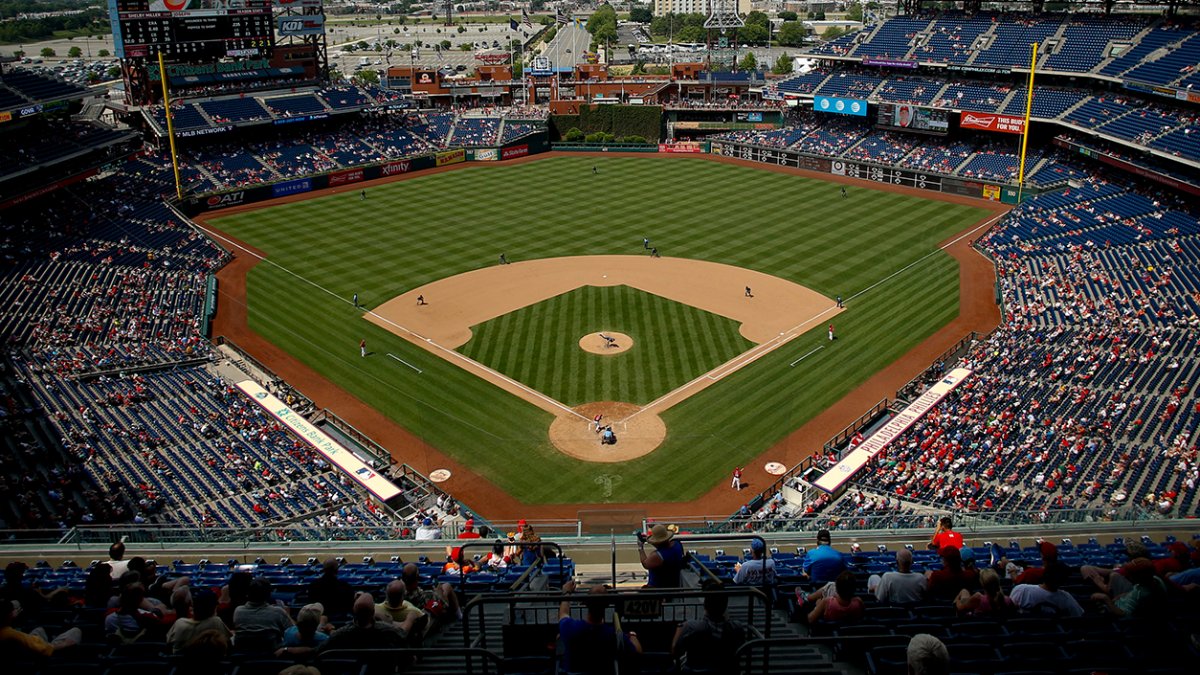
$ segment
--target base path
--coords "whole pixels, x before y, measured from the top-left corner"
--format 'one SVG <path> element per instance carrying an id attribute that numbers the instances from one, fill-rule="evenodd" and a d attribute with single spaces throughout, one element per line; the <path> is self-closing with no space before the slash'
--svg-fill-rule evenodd
<path id="1" fill-rule="evenodd" d="M 746 464 L 746 478 L 751 484 L 750 493 L 731 490 L 724 476 L 706 493 L 689 502 L 605 503 L 605 509 L 636 509 L 661 517 L 732 513 L 777 478 L 761 467 L 774 460 L 792 467 L 882 398 L 889 397 L 972 330 L 985 335 L 1000 324 L 1000 312 L 994 301 L 995 270 L 990 261 L 971 248 L 971 241 L 983 233 L 978 229 L 1011 207 L 993 202 L 731 158 L 708 155 L 654 155 L 610 152 L 608 156 L 653 157 L 660 161 L 715 162 L 990 209 L 992 214 L 946 241 L 943 249 L 959 263 L 960 299 L 958 317 L 830 407 Z M 220 242 L 232 250 L 235 260 L 218 272 L 220 300 L 212 335 L 226 336 L 323 407 L 327 407 L 370 438 L 391 450 L 396 459 L 426 473 L 442 467 L 453 471 L 453 477 L 442 486 L 487 517 L 498 520 L 576 518 L 584 504 L 527 504 L 497 486 L 490 478 L 438 450 L 248 328 L 246 306 L 246 273 L 263 259 L 264 254 L 222 234 Z M 473 166 L 461 164 L 354 185 L 283 197 L 261 203 L 234 207 L 194 218 L 203 228 L 216 231 L 204 222 L 210 218 L 359 189 L 387 182 L 397 182 Z M 547 158 L 579 155 L 572 153 L 555 152 L 502 162 L 506 165 L 540 161 Z"/>

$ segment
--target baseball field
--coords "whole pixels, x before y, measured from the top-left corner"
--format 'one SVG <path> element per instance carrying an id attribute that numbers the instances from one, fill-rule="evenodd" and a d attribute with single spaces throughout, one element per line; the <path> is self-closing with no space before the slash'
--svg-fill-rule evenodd
<path id="1" fill-rule="evenodd" d="M 358 189 L 210 218 L 206 225 L 263 255 L 245 279 L 246 322 L 262 338 L 520 502 L 539 504 L 689 501 L 726 479 L 731 467 L 748 463 L 953 319 L 959 308 L 958 263 L 937 245 L 994 213 L 984 208 L 851 185 L 843 198 L 839 184 L 702 158 L 559 156 L 511 164 L 479 165 L 372 186 L 363 200 Z M 583 459 L 556 444 L 549 429 L 568 423 L 577 435 L 595 410 L 607 410 L 619 439 L 612 452 L 644 446 L 638 453 Z M 585 342 L 606 331 L 627 337 L 630 343 L 610 354 Z M 426 471 L 436 468 L 403 447 L 389 447 L 396 457 Z M 818 449 L 825 438 L 803 439 L 806 449 Z M 652 260 L 643 238 L 663 256 Z M 837 340 L 828 340 L 829 323 L 836 324 Z M 336 412 L 339 400 L 319 400 Z M 635 423 L 655 420 L 648 432 Z"/>

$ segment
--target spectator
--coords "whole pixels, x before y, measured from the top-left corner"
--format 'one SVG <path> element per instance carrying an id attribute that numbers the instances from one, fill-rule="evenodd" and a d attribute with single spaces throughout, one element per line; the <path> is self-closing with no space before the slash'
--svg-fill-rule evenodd
<path id="1" fill-rule="evenodd" d="M 405 599 L 411 604 L 427 613 L 430 617 L 424 635 L 436 633 L 446 626 L 461 618 L 461 611 L 457 596 L 449 583 L 440 583 L 429 589 L 421 588 L 419 568 L 414 563 L 407 563 L 402 570 L 401 579 L 405 586 Z"/>
<path id="2" fill-rule="evenodd" d="M 311 650 L 315 649 L 328 639 L 329 635 L 326 631 L 332 629 L 331 625 L 327 622 L 323 606 L 319 603 L 310 603 L 301 608 L 296 617 L 295 625 L 285 630 L 283 653 L 292 657 L 304 654 Z"/>
<path id="3" fill-rule="evenodd" d="M 383 649 L 405 647 L 405 639 L 416 617 L 409 617 L 399 624 L 381 624 L 376 621 L 376 607 L 373 597 L 370 593 L 361 593 L 356 598 L 352 607 L 353 619 L 351 623 L 333 632 L 318 648 L 318 652 L 343 649 L 357 650 L 362 649 Z"/>
<path id="4" fill-rule="evenodd" d="M 479 539 L 481 535 L 474 529 L 474 519 L 467 519 L 464 524 L 462 530 L 458 536 L 459 539 Z"/>
<path id="5" fill-rule="evenodd" d="M 105 619 L 104 624 L 106 639 L 111 644 L 126 644 L 136 642 L 140 640 L 155 641 L 162 638 L 162 614 L 158 609 L 151 610 L 144 607 L 145 595 L 145 587 L 138 581 L 124 587 L 119 598 L 119 605 L 116 611 L 109 614 Z"/>
<path id="6" fill-rule="evenodd" d="M 626 663 L 634 656 L 642 653 L 642 647 L 635 632 L 618 634 L 615 628 L 605 620 L 607 604 L 600 596 L 607 594 L 607 587 L 597 586 L 590 589 L 585 604 L 586 614 L 584 619 L 571 618 L 570 600 L 561 601 L 559 616 L 559 638 L 562 644 L 562 670 L 573 674 L 584 675 L 607 675 L 614 673 L 617 662 Z M 563 593 L 572 594 L 576 588 L 576 583 L 572 580 L 563 585 Z M 623 666 L 620 672 L 626 672 Z"/>
<path id="7" fill-rule="evenodd" d="M 0 593 L 0 598 L 11 601 L 16 606 L 21 608 L 21 615 L 25 617 L 26 621 L 36 620 L 39 611 L 48 603 L 65 606 L 69 600 L 68 591 L 64 588 L 57 589 L 48 595 L 33 587 L 28 587 L 23 584 L 23 579 L 27 566 L 22 562 L 12 562 L 7 565 L 4 572 L 5 585 Z"/>
<path id="8" fill-rule="evenodd" d="M 84 603 L 86 607 L 101 608 L 107 608 L 113 595 L 113 580 L 111 574 L 111 566 L 107 563 L 99 563 L 88 570 L 84 591 Z"/>
<path id="9" fill-rule="evenodd" d="M 773 588 L 777 582 L 777 576 L 774 559 L 765 558 L 765 543 L 759 539 L 753 539 L 750 548 L 752 559 L 739 564 L 733 583 L 760 586 L 764 584 L 764 568 L 765 570 L 765 584 Z"/>
<path id="10" fill-rule="evenodd" d="M 967 589 L 974 590 L 978 585 L 977 575 L 973 569 L 964 569 L 961 550 L 953 546 L 946 546 L 939 550 L 943 566 L 941 570 L 931 570 L 926 574 L 927 580 L 927 595 L 931 598 L 951 600 L 957 596 L 960 590 Z"/>
<path id="11" fill-rule="evenodd" d="M 180 675 L 208 675 L 215 672 L 222 672 L 221 664 L 229 653 L 230 641 L 226 634 L 217 629 L 210 629 L 199 632 L 189 641 L 184 643 L 180 652 L 181 656 L 176 672 Z"/>
<path id="12" fill-rule="evenodd" d="M 1037 585 L 1027 584 L 1018 585 L 1013 588 L 1010 596 L 1013 602 L 1023 613 L 1036 614 L 1046 614 L 1061 617 L 1076 617 L 1084 615 L 1083 609 L 1071 594 L 1060 589 L 1070 571 L 1061 563 L 1056 563 L 1046 569 L 1041 584 Z"/>
<path id="13" fill-rule="evenodd" d="M 423 541 L 437 540 L 442 538 L 442 531 L 434 522 L 432 518 L 427 517 L 423 519 L 422 524 L 415 531 L 415 539 Z"/>
<path id="14" fill-rule="evenodd" d="M 821 597 L 817 599 L 814 608 L 808 613 L 808 620 L 811 625 L 819 621 L 843 624 L 856 622 L 862 619 L 865 611 L 865 606 L 861 598 L 856 595 L 856 581 L 853 573 L 847 570 L 840 573 L 834 583 L 832 594 L 828 587 L 820 591 Z"/>
<path id="15" fill-rule="evenodd" d="M 376 606 L 377 613 L 387 615 L 394 623 L 401 624 L 411 619 L 415 620 L 409 634 L 423 634 L 428 620 L 424 611 L 410 602 L 406 598 L 406 588 L 403 582 L 399 580 L 393 580 L 387 586 L 385 592 L 385 600 Z"/>
<path id="16" fill-rule="evenodd" d="M 837 579 L 839 575 L 847 569 L 841 554 L 831 547 L 831 537 L 828 530 L 822 528 L 817 535 L 817 547 L 806 554 L 803 565 L 803 575 L 819 585 L 828 583 Z"/>
<path id="17" fill-rule="evenodd" d="M 227 641 L 232 637 L 232 633 L 216 613 L 217 607 L 217 596 L 212 591 L 205 589 L 192 593 L 185 587 L 173 593 L 172 604 L 176 604 L 175 595 L 186 595 L 186 612 L 181 614 L 177 608 L 177 617 L 166 636 L 166 641 L 170 646 L 173 653 L 182 653 L 187 645 L 203 632 L 214 631 Z"/>
<path id="18" fill-rule="evenodd" d="M 940 551 L 947 546 L 951 546 L 957 549 L 963 548 L 963 538 L 960 533 L 953 530 L 952 525 L 952 518 L 949 516 L 943 516 L 939 521 L 934 534 L 931 539 L 928 545 L 928 549 Z"/>
<path id="19" fill-rule="evenodd" d="M 1015 614 L 1016 607 L 1011 598 L 1004 594 L 1001 587 L 999 574 L 993 569 L 986 568 L 979 573 L 979 580 L 982 588 L 981 592 L 971 593 L 965 588 L 960 591 L 955 601 L 956 608 L 961 614 L 975 616 L 1003 619 Z"/>
<path id="20" fill-rule="evenodd" d="M 705 590 L 715 592 L 704 597 L 704 617 L 688 621 L 679 626 L 673 639 L 671 650 L 681 664 L 681 672 L 733 673 L 738 671 L 735 655 L 737 650 L 748 638 L 749 632 L 746 626 L 726 617 L 728 595 L 716 593 L 721 587 L 719 583 L 711 582 L 705 585 Z"/>
<path id="21" fill-rule="evenodd" d="M 0 657 L 11 666 L 14 661 L 25 661 L 35 658 L 49 657 L 61 650 L 78 644 L 83 640 L 80 628 L 72 628 L 50 640 L 44 629 L 39 627 L 25 634 L 15 629 L 13 625 L 21 612 L 20 606 L 7 599 L 0 599 Z"/>
<path id="22" fill-rule="evenodd" d="M 331 557 L 324 562 L 321 576 L 308 585 L 308 598 L 309 602 L 320 604 L 328 615 L 338 617 L 349 613 L 354 600 L 354 591 L 347 582 L 338 578 L 339 562 Z"/>
<path id="23" fill-rule="evenodd" d="M 239 652 L 274 652 L 282 646 L 284 634 L 293 624 L 290 616 L 286 609 L 272 602 L 271 591 L 271 584 L 266 578 L 256 578 L 251 581 L 247 593 L 247 602 L 234 611 L 234 632 L 233 645 Z"/>
<path id="24" fill-rule="evenodd" d="M 1018 565 L 1008 561 L 1006 557 L 1000 557 L 996 565 L 1005 571 L 1008 577 L 1013 579 L 1013 585 L 1028 584 L 1036 585 L 1041 582 L 1044 571 L 1047 567 L 1056 563 L 1058 559 L 1058 551 L 1056 546 L 1050 542 L 1042 541 L 1038 546 L 1042 564 L 1036 567 L 1032 566 L 1023 568 Z M 997 545 L 993 544 L 994 550 Z"/>
<path id="25" fill-rule="evenodd" d="M 929 634 L 921 633 L 912 637 L 906 651 L 906 657 L 909 675 L 946 675 L 949 671 L 949 654 L 945 645 L 937 638 Z"/>
<path id="26" fill-rule="evenodd" d="M 110 546 L 109 553 L 110 559 L 104 563 L 110 566 L 110 574 L 113 579 L 118 579 L 128 570 L 128 561 L 124 560 L 125 546 L 124 542 L 118 541 Z"/>
<path id="27" fill-rule="evenodd" d="M 1152 618 L 1159 616 L 1166 606 L 1166 587 L 1163 581 L 1156 575 L 1154 562 L 1146 558 L 1137 558 L 1129 563 L 1125 568 L 1122 575 L 1130 583 L 1130 589 L 1114 597 L 1100 592 L 1092 594 L 1091 598 L 1111 615 L 1118 617 L 1127 617 Z"/>
<path id="28" fill-rule="evenodd" d="M 247 602 L 250 584 L 253 580 L 253 576 L 249 572 L 239 571 L 231 575 L 228 583 L 222 588 L 218 608 L 218 614 L 230 629 L 234 626 L 234 615 L 237 609 Z"/>
<path id="29" fill-rule="evenodd" d="M 918 602 L 924 597 L 927 586 L 927 578 L 922 574 L 912 571 L 913 555 L 909 549 L 903 548 L 896 552 L 897 570 L 886 572 L 882 575 L 872 575 L 868 580 L 868 590 L 872 592 L 880 603 L 897 604 L 910 604 Z"/>
<path id="30" fill-rule="evenodd" d="M 521 564 L 527 566 L 535 564 L 539 558 L 543 557 L 543 548 L 540 537 L 531 524 L 530 526 L 523 519 L 520 523 L 520 535 L 519 540 L 521 543 L 520 549 L 522 558 Z"/>
<path id="31" fill-rule="evenodd" d="M 681 573 L 685 564 L 685 553 L 681 543 L 674 540 L 674 532 L 661 524 L 654 524 L 648 536 L 639 536 L 638 541 L 641 566 L 647 571 L 647 588 L 678 588 L 681 584 Z M 648 555 L 644 549 L 647 542 L 655 549 Z"/>

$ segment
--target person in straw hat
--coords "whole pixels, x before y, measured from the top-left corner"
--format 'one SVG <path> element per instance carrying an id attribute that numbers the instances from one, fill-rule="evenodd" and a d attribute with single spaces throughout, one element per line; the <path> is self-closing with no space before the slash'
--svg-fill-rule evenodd
<path id="1" fill-rule="evenodd" d="M 674 540 L 675 532 L 662 524 L 655 524 L 651 529 L 649 535 L 639 534 L 639 555 L 642 567 L 648 571 L 647 587 L 656 588 L 679 588 L 681 579 L 681 572 L 685 564 L 685 553 L 681 543 Z M 650 553 L 646 553 L 646 543 L 654 547 Z"/>

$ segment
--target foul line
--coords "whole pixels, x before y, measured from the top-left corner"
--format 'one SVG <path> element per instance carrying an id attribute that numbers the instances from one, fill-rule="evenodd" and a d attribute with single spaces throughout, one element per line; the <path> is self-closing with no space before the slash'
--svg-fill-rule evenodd
<path id="1" fill-rule="evenodd" d="M 798 363 L 803 360 L 820 350 L 826 347 L 822 345 L 817 347 L 812 350 L 789 364 L 789 367 L 794 367 L 796 363 Z"/>
<path id="2" fill-rule="evenodd" d="M 367 314 L 413 337 L 441 353 L 451 355 L 472 367 L 483 371 L 500 380 L 533 396 L 557 409 L 585 420 L 589 419 L 562 403 L 456 351 L 439 345 L 431 339 L 376 313 L 372 310 L 367 310 Z M 232 247 L 245 252 L 261 262 L 266 263 L 323 292 L 345 304 L 354 304 L 350 301 L 324 287 L 256 253 L 240 243 L 200 223 L 195 223 L 196 227 L 212 237 L 228 243 Z"/>
<path id="3" fill-rule="evenodd" d="M 658 398 L 624 419 L 629 420 L 641 413 L 652 409 L 705 379 L 716 382 L 783 346 L 800 335 L 797 330 L 823 318 L 838 307 L 834 305 L 782 333 L 776 338 L 761 344 Z M 859 297 L 876 288 L 934 255 L 945 250 L 981 230 L 988 228 L 1007 213 L 1000 213 L 884 278 L 848 297 L 846 301 Z"/>
<path id="4" fill-rule="evenodd" d="M 419 374 L 423 374 L 423 371 L 415 366 L 389 352 L 386 355 L 414 370 Z"/>

